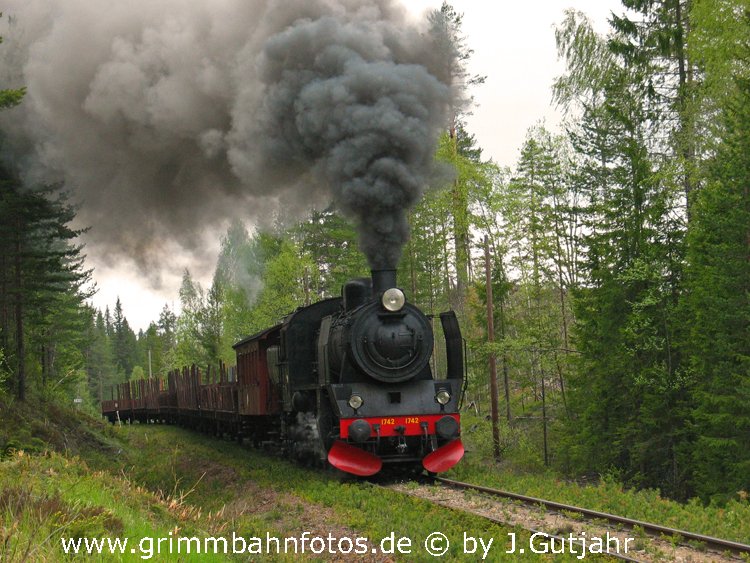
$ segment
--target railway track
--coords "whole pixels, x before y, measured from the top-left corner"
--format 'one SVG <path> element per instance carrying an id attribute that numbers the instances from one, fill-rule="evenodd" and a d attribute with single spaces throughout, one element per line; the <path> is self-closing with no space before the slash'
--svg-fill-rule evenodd
<path id="1" fill-rule="evenodd" d="M 541 506 L 552 511 L 563 513 L 576 513 L 593 520 L 602 521 L 615 526 L 624 526 L 632 530 L 637 528 L 656 538 L 679 538 L 680 543 L 693 542 L 708 550 L 720 553 L 729 553 L 737 557 L 750 557 L 750 545 L 737 542 L 676 529 L 656 524 L 547 500 L 453 480 L 439 477 L 432 477 L 430 481 L 454 489 L 480 492 L 491 496 L 519 501 L 524 504 L 534 506 Z M 609 555 L 626 560 L 637 561 L 616 553 L 609 553 Z"/>
<path id="2" fill-rule="evenodd" d="M 582 540 L 568 537 L 533 527 L 514 523 L 511 528 L 525 530 L 530 536 L 534 538 L 537 549 L 536 553 L 544 553 L 544 546 L 547 545 L 547 553 L 568 553 L 576 556 L 585 553 L 585 544 Z M 398 487 L 394 489 L 403 494 L 416 497 L 436 504 L 453 511 L 466 512 L 506 528 L 510 525 L 508 521 L 472 510 L 427 498 L 412 490 L 408 491 Z M 641 563 L 643 561 L 612 550 L 606 549 L 596 554 L 602 557 L 608 557 L 623 561 Z M 567 544 L 568 547 L 561 551 L 549 550 L 549 542 L 557 541 L 558 546 Z M 394 490 L 393 485 L 373 484 L 377 486 Z M 524 549 L 520 548 L 517 552 L 524 554 Z M 515 531 L 514 536 L 513 545 L 515 545 Z M 519 546 L 523 542 L 519 540 Z"/>

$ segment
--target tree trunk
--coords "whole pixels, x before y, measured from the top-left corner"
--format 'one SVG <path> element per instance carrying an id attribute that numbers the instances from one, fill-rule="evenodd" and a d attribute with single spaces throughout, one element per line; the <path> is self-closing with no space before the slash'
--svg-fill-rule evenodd
<path id="1" fill-rule="evenodd" d="M 42 388 L 46 388 L 47 378 L 47 358 L 48 352 L 45 344 L 42 344 L 40 350 L 41 372 L 42 384 Z"/>
<path id="2" fill-rule="evenodd" d="M 509 370 L 508 366 L 509 360 L 507 352 L 504 347 L 502 357 L 504 390 L 506 409 L 506 418 L 509 424 L 512 419 L 510 400 L 509 377 Z M 505 295 L 503 294 L 499 300 L 500 312 L 500 339 L 505 344 L 506 332 Z M 503 279 L 505 279 L 505 274 L 503 270 Z"/>
<path id="3" fill-rule="evenodd" d="M 500 457 L 500 446 L 498 420 L 498 396 L 496 362 L 496 356 L 494 350 L 491 349 L 489 355 L 490 399 L 494 458 L 499 461 Z M 484 239 L 485 255 L 486 292 L 487 310 L 487 336 L 489 345 L 493 345 L 495 341 L 494 328 L 494 304 L 492 288 L 491 266 L 490 261 L 489 240 L 486 234 Z"/>
<path id="4" fill-rule="evenodd" d="M 542 419 L 543 429 L 543 442 L 544 464 L 545 466 L 549 466 L 548 446 L 547 425 L 548 427 L 546 404 L 546 400 L 545 377 L 544 370 L 540 370 L 541 382 Z"/>
<path id="5" fill-rule="evenodd" d="M 0 256 L 0 348 L 7 351 L 10 326 L 8 303 L 9 305 L 8 284 L 7 274 L 8 270 L 8 259 L 4 251 Z"/>
<path id="6" fill-rule="evenodd" d="M 26 396 L 25 349 L 23 314 L 22 268 L 21 247 L 21 241 L 22 227 L 20 218 L 18 218 L 16 226 L 17 228 L 15 242 L 15 278 L 16 292 L 15 313 L 16 335 L 17 369 L 17 398 L 21 401 L 25 401 Z"/>
<path id="7" fill-rule="evenodd" d="M 452 212 L 454 225 L 453 238 L 455 253 L 456 287 L 455 297 L 452 301 L 455 309 L 460 312 L 464 310 L 465 295 L 469 277 L 469 232 L 468 199 L 466 190 L 458 177 L 453 183 L 452 194 Z M 456 128 L 452 127 L 450 133 L 454 160 L 458 159 L 457 134 Z"/>
<path id="8" fill-rule="evenodd" d="M 689 224 L 691 216 L 691 201 L 694 184 L 692 174 L 692 170 L 695 164 L 696 156 L 694 133 L 689 105 L 690 90 L 692 79 L 692 69 L 685 48 L 685 44 L 688 38 L 689 28 L 688 14 L 683 14 L 682 0 L 676 0 L 675 5 L 675 24 L 678 28 L 678 41 L 676 47 L 676 53 L 678 68 L 678 77 L 679 81 L 677 102 L 679 115 L 680 138 L 678 151 L 683 159 L 683 185 L 685 196 L 687 220 Z"/>
<path id="9" fill-rule="evenodd" d="M 414 246 L 413 239 L 411 239 L 408 244 L 408 248 L 410 268 L 411 296 L 413 302 L 418 302 L 417 291 L 415 261 Z"/>

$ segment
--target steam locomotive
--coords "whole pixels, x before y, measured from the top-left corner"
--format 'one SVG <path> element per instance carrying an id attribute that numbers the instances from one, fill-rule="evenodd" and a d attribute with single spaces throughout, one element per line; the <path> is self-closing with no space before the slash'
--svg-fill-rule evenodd
<path id="1" fill-rule="evenodd" d="M 217 381 L 207 380 L 195 367 L 170 374 L 165 382 L 144 381 L 123 384 L 117 389 L 118 397 L 102 403 L 102 413 L 113 421 L 117 418 L 173 421 L 251 439 L 254 443 L 277 443 L 293 456 L 319 459 L 347 473 L 365 477 L 378 473 L 385 464 L 403 464 L 436 473 L 448 470 L 460 460 L 465 452 L 460 437 L 459 407 L 464 383 L 463 341 L 454 311 L 439 314 L 444 340 L 444 377 L 438 379 L 433 372 L 435 340 L 431 320 L 414 305 L 407 302 L 403 291 L 396 286 L 396 270 L 373 270 L 371 278 L 356 278 L 344 284 L 341 297 L 323 300 L 295 311 L 277 325 L 234 344 L 237 362 L 235 376 L 222 369 Z"/>

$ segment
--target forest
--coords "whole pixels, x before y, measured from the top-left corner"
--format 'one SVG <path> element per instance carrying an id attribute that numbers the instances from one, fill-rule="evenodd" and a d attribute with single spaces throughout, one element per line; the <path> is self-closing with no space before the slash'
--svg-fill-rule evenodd
<path id="1" fill-rule="evenodd" d="M 430 314 L 449 309 L 457 311 L 469 351 L 469 383 L 465 402 L 484 414 L 489 408 L 488 357 L 497 358 L 501 414 L 507 427 L 540 436 L 535 448 L 542 462 L 570 476 L 613 474 L 628 487 L 656 488 L 671 498 L 723 502 L 750 488 L 750 9 L 745 0 L 623 0 L 622 15 L 612 14 L 607 34 L 597 34 L 585 15 L 569 10 L 553 32 L 564 71 L 551 86 L 554 102 L 566 116 L 559 132 L 533 120 L 515 163 L 507 167 L 487 159 L 465 123 L 472 92 L 484 79 L 467 73 L 471 40 L 461 31 L 461 16 L 447 3 L 430 20 L 449 38 L 456 76 L 466 85 L 467 102 L 446 125 L 435 158 L 456 170 L 450 183 L 431 187 L 410 213 L 411 236 L 400 259 L 398 279 L 409 299 Z M 311 212 L 302 220 L 279 215 L 273 229 L 259 231 L 236 219 L 224 234 L 211 285 L 205 288 L 185 269 L 176 311 L 166 304 L 146 330 L 133 331 L 119 301 L 102 311 L 90 306 L 92 275 L 72 223 L 77 211 L 66 185 L 26 186 L 7 161 L 0 174 L 0 395 L 22 401 L 33 397 L 70 403 L 76 397 L 94 411 L 112 384 L 134 378 L 158 377 L 183 364 L 233 363 L 233 342 L 274 324 L 298 306 L 339 293 L 345 279 L 369 274 L 353 225 L 331 203 Z M 485 266 L 491 271 L 495 339 L 488 341 Z M 0 106 L 5 111 L 24 102 L 24 88 L 0 91 Z"/>

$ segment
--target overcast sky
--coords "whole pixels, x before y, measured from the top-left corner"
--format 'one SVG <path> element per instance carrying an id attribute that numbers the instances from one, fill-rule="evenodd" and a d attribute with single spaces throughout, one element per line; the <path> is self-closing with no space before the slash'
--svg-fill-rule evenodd
<path id="1" fill-rule="evenodd" d="M 551 104 L 551 85 L 554 78 L 562 72 L 562 66 L 556 57 L 553 26 L 562 20 L 565 9 L 574 8 L 587 14 L 600 32 L 606 31 L 609 13 L 623 11 L 620 2 L 615 0 L 535 0 L 531 2 L 488 2 L 476 0 L 452 0 L 456 10 L 464 15 L 464 31 L 470 47 L 475 51 L 470 67 L 472 73 L 486 75 L 486 83 L 476 88 L 474 93 L 477 105 L 468 121 L 469 131 L 475 135 L 485 158 L 491 158 L 500 165 L 513 166 L 528 128 L 543 119 L 552 129 L 559 125 L 559 114 Z M 112 308 L 117 297 L 121 299 L 126 316 L 134 330 L 145 329 L 151 321 L 156 320 L 165 302 L 176 308 L 182 270 L 176 270 L 164 276 L 162 290 L 154 291 L 132 267 L 106 268 L 102 265 L 88 264 L 95 268 L 94 277 L 99 290 L 92 302 L 101 309 L 108 305 Z M 441 0 L 407 0 L 408 9 L 416 16 L 441 5 Z M 216 260 L 206 263 L 203 270 L 190 272 L 205 285 L 210 284 Z M 218 236 L 206 243 L 215 253 L 219 247 Z"/>

